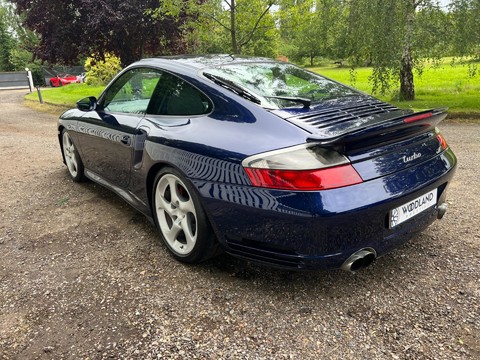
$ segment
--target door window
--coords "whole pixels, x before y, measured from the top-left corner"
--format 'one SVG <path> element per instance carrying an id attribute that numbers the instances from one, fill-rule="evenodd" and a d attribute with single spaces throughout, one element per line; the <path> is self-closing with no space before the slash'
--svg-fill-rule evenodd
<path id="1" fill-rule="evenodd" d="M 136 68 L 124 73 L 107 91 L 104 98 L 103 108 L 107 111 L 112 112 L 139 114 L 145 114 L 149 103 L 152 96 L 161 76 L 161 72 L 152 69 L 142 68 Z"/>

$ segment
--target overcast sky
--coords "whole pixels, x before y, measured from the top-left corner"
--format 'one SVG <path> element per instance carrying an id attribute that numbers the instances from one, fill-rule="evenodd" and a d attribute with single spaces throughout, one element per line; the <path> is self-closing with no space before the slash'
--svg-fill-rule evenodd
<path id="1" fill-rule="evenodd" d="M 446 7 L 450 2 L 450 0 L 439 0 L 439 1 L 443 7 Z"/>

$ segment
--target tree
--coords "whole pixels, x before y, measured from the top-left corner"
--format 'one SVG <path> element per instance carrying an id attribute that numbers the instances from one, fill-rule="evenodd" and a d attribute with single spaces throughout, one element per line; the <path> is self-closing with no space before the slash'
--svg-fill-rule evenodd
<path id="1" fill-rule="evenodd" d="M 15 8 L 11 3 L 0 0 L 0 71 L 22 71 L 28 67 L 32 72 L 34 83 L 36 85 L 44 85 L 44 80 L 41 68 L 39 63 L 33 61 L 33 56 L 31 50 L 38 43 L 38 39 L 34 33 L 23 28 L 21 24 L 21 18 L 15 12 Z"/>
<path id="2" fill-rule="evenodd" d="M 10 62 L 10 55 L 12 51 L 16 48 L 16 41 L 13 35 L 9 20 L 8 11 L 7 7 L 0 3 L 0 71 L 10 71 L 14 70 Z"/>
<path id="3" fill-rule="evenodd" d="M 325 43 L 324 38 L 324 34 L 319 31 L 322 23 L 321 18 L 314 5 L 314 0 L 309 0 L 298 3 L 295 1 L 283 1 L 279 13 L 282 40 L 290 45 L 285 51 L 284 55 L 299 61 L 304 57 L 310 58 L 310 65 L 313 66 L 314 57 L 321 55 Z"/>
<path id="4" fill-rule="evenodd" d="M 343 58 L 343 54 L 339 51 L 342 47 L 337 44 L 345 39 L 342 35 L 345 25 L 345 17 L 344 13 L 346 6 L 342 0 L 283 0 L 280 4 L 280 8 L 279 15 L 281 27 L 281 33 L 283 41 L 291 44 L 285 54 L 297 60 L 304 57 L 308 57 L 310 61 L 310 66 L 313 66 L 315 56 L 336 57 Z"/>
<path id="5" fill-rule="evenodd" d="M 433 46 L 432 43 L 443 41 L 444 32 L 444 23 L 437 21 L 439 17 L 445 17 L 445 13 L 441 9 L 437 0 L 351 0 L 350 10 L 348 22 L 349 26 L 349 54 L 352 61 L 357 65 L 367 61 L 372 64 L 373 68 L 372 82 L 374 91 L 379 90 L 382 94 L 388 90 L 393 80 L 398 79 L 400 86 L 399 96 L 400 100 L 413 100 L 415 96 L 414 85 L 414 68 L 421 69 L 423 58 L 438 58 L 445 54 L 445 49 Z M 423 30 L 428 27 L 428 31 Z"/>
<path id="6" fill-rule="evenodd" d="M 226 12 L 229 16 L 229 22 L 222 21 L 222 17 L 217 17 L 213 16 L 212 20 L 216 22 L 230 33 L 232 52 L 235 54 L 240 54 L 242 48 L 248 44 L 252 39 L 255 33 L 262 24 L 262 20 L 266 18 L 272 6 L 275 5 L 276 0 L 259 0 L 255 1 L 239 0 L 224 0 L 223 4 L 226 4 Z"/>
<path id="7" fill-rule="evenodd" d="M 184 28 L 188 34 L 192 52 L 225 52 L 237 54 L 274 55 L 272 49 L 276 47 L 277 31 L 271 10 L 278 0 L 205 0 L 201 1 L 191 0 L 169 0 L 162 2 L 155 12 L 156 17 L 161 18 L 165 15 L 177 15 L 182 11 L 189 14 L 189 21 Z"/>
<path id="8" fill-rule="evenodd" d="M 185 19 L 181 15 L 176 18 L 170 17 L 156 19 L 147 11 L 158 6 L 158 0 L 132 0 L 128 1 L 116 0 L 84 0 L 80 1 L 70 0 L 12 0 L 17 6 L 18 12 L 24 15 L 24 24 L 40 35 L 41 40 L 34 50 L 35 56 L 43 61 L 70 64 L 75 63 L 92 54 L 96 54 L 100 57 L 107 53 L 118 55 L 121 59 L 124 66 L 142 57 L 146 54 L 151 55 L 178 53 L 184 52 L 184 44 L 180 28 Z"/>
<path id="9" fill-rule="evenodd" d="M 480 58 L 480 1 L 476 0 L 452 0 L 452 1 L 449 7 L 452 23 L 453 53 L 458 56 L 474 56 L 478 61 Z"/>

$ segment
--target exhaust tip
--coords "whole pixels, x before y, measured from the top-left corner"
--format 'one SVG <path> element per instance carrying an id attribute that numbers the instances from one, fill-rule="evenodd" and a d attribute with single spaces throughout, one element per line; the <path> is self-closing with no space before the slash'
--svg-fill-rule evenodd
<path id="1" fill-rule="evenodd" d="M 446 212 L 448 208 L 448 204 L 446 203 L 441 203 L 437 208 L 437 217 L 438 219 L 442 219 Z"/>
<path id="2" fill-rule="evenodd" d="M 342 264 L 341 269 L 347 271 L 351 272 L 355 272 L 370 265 L 375 260 L 377 256 L 376 251 L 372 248 L 364 248 L 354 253 Z"/>

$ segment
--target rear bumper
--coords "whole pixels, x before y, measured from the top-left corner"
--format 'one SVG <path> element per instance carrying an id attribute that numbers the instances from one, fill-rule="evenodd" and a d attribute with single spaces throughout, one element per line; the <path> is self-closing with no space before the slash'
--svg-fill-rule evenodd
<path id="1" fill-rule="evenodd" d="M 369 247 L 376 250 L 378 257 L 396 248 L 430 225 L 437 217 L 437 206 L 445 201 L 446 191 L 449 182 L 454 174 L 456 158 L 449 149 L 426 162 L 385 177 L 378 178 L 348 187 L 318 192 L 291 192 L 215 183 L 194 182 L 203 197 L 207 213 L 217 234 L 218 239 L 227 252 L 235 256 L 277 267 L 294 269 L 309 268 L 339 268 L 350 255 L 359 249 Z M 408 220 L 392 229 L 388 225 L 388 217 L 389 211 L 437 187 L 437 205 Z"/>
<path id="2" fill-rule="evenodd" d="M 225 249 L 227 253 L 237 257 L 274 267 L 285 269 L 331 269 L 340 268 L 350 255 L 361 249 L 368 248 L 373 248 L 376 252 L 377 258 L 399 247 L 426 228 L 436 220 L 436 209 L 432 209 L 423 215 L 411 221 L 408 226 L 396 232 L 381 240 L 363 239 L 348 237 L 342 239 L 345 245 L 349 244 L 351 248 L 341 248 L 340 251 L 319 255 L 311 255 L 299 254 L 292 250 L 280 249 L 270 245 L 265 246 L 265 243 L 243 239 L 227 237 Z M 357 236 L 353 231 L 345 236 Z M 314 235 L 310 235 L 310 239 L 314 239 Z"/>

